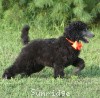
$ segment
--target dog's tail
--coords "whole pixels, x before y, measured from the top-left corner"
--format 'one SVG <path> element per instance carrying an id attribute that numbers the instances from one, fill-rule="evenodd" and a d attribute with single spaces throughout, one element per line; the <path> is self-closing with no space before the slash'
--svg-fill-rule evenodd
<path id="1" fill-rule="evenodd" d="M 21 33 L 21 38 L 23 45 L 24 45 L 28 44 L 30 40 L 28 35 L 30 27 L 28 26 L 30 25 L 26 25 L 22 28 Z"/>

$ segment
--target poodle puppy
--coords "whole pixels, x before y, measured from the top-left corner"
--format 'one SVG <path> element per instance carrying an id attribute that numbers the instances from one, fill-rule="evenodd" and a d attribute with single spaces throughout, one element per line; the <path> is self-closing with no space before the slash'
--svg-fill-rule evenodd
<path id="1" fill-rule="evenodd" d="M 77 22 L 72 22 L 69 26 L 65 28 L 63 35 L 58 38 L 44 39 L 37 39 L 30 42 L 29 41 L 28 33 L 29 29 L 29 26 L 27 25 L 22 29 L 22 33 L 21 37 L 24 45 L 25 45 L 22 49 L 19 55 L 12 65 L 5 70 L 2 76 L 3 78 L 10 79 L 15 76 L 15 75 L 24 73 L 24 74 L 29 76 L 33 73 L 39 72 L 40 71 L 47 66 L 52 67 L 54 70 L 54 78 L 56 78 L 60 76 L 62 79 L 64 76 L 64 68 L 70 65 L 72 65 L 76 67 L 75 73 L 77 74 L 78 73 L 85 67 L 85 63 L 83 59 L 78 57 L 80 53 L 82 47 L 82 43 L 80 41 L 87 43 L 89 42 L 87 38 L 91 38 L 94 37 L 94 34 L 93 34 L 87 30 L 87 25 L 84 23 L 80 21 L 75 21 Z"/>

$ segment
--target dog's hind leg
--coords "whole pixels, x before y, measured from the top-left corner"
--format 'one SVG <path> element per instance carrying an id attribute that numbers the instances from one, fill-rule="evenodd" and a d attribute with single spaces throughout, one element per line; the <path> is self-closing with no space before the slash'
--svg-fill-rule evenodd
<path id="1" fill-rule="evenodd" d="M 25 68 L 21 68 L 23 67 L 19 65 L 13 65 L 9 67 L 4 71 L 4 72 L 2 76 L 2 78 L 9 79 L 13 78 L 15 75 L 20 74 L 25 72 Z M 24 65 L 23 64 L 23 66 L 24 66 Z"/>
<path id="2" fill-rule="evenodd" d="M 13 71 L 16 69 L 15 66 L 11 65 L 13 66 L 11 66 L 5 70 L 2 76 L 2 78 L 9 79 L 11 79 L 11 77 L 14 77 L 16 73 Z"/>
<path id="3" fill-rule="evenodd" d="M 44 66 L 40 64 L 36 64 L 32 65 L 31 67 L 28 67 L 30 68 L 26 70 L 25 75 L 26 75 L 30 76 L 32 73 L 36 73 L 41 71 L 45 66 Z"/>
<path id="4" fill-rule="evenodd" d="M 17 65 L 17 66 L 13 65 L 11 66 L 5 70 L 4 74 L 2 75 L 2 78 L 5 78 L 5 79 L 11 79 L 11 76 L 13 78 L 14 76 L 18 74 L 22 74 L 22 77 L 26 75 L 28 76 L 30 76 L 32 73 L 40 72 L 45 67 L 43 65 L 37 65 L 37 66 L 35 65 L 36 66 L 32 65 L 30 66 L 29 65 L 28 66 L 26 65 L 25 66 L 23 65 L 23 68 L 20 66 Z M 23 74 L 22 73 L 23 73 Z"/>
<path id="5" fill-rule="evenodd" d="M 83 59 L 79 58 L 77 58 L 73 63 L 72 65 L 75 67 L 76 67 L 73 72 L 76 76 L 78 74 L 82 71 L 80 70 L 83 70 L 85 66 L 85 63 Z"/>
<path id="6" fill-rule="evenodd" d="M 31 57 L 25 54 L 21 53 L 15 61 L 10 67 L 5 70 L 2 76 L 2 78 L 11 79 L 9 78 L 13 77 L 18 74 L 26 73 L 28 69 L 31 73 L 31 71 L 33 67 L 34 66 L 30 66 L 32 63 L 33 65 L 33 59 L 31 59 Z"/>

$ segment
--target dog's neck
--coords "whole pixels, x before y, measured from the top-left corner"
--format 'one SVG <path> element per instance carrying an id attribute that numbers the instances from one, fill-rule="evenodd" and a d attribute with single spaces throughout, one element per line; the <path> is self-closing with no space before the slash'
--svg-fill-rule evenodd
<path id="1" fill-rule="evenodd" d="M 64 36 L 62 36 L 59 38 L 59 42 L 65 46 L 69 45 L 68 44 L 68 42 L 70 46 L 75 50 L 80 51 L 82 48 L 82 43 L 76 40 L 74 41 Z"/>
<path id="2" fill-rule="evenodd" d="M 82 47 L 82 43 L 77 41 L 74 41 L 74 42 L 70 40 L 67 38 L 66 39 L 67 41 L 73 45 L 71 45 L 75 50 L 79 50 L 80 51 Z"/>

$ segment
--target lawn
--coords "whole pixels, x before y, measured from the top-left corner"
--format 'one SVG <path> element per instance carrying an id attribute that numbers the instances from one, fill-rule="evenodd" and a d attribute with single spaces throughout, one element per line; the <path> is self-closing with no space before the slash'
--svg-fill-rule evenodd
<path id="1" fill-rule="evenodd" d="M 81 57 L 85 60 L 86 66 L 79 76 L 76 76 L 72 75 L 72 73 L 73 67 L 69 67 L 65 69 L 65 72 L 66 74 L 64 79 L 59 79 L 61 78 L 54 79 L 53 76 L 53 70 L 50 68 L 46 68 L 42 71 L 38 73 L 30 75 L 32 76 L 30 77 L 23 77 L 22 79 L 20 75 L 17 76 L 13 79 L 9 80 L 5 80 L 1 78 L 3 73 L 4 69 L 11 65 L 19 53 L 22 47 L 23 47 L 21 43 L 20 36 L 20 27 L 16 29 L 15 30 L 12 26 L 10 27 L 6 26 L 8 27 L 2 28 L 0 28 L 0 98 L 44 98 L 100 98 L 100 28 L 98 27 L 93 26 L 91 30 L 95 34 L 95 38 L 91 39 L 90 40 L 89 44 L 84 44 L 80 56 Z M 30 35 L 31 39 L 42 38 L 46 38 L 57 37 L 61 35 L 63 31 L 63 29 L 58 27 L 55 27 L 55 30 L 48 30 L 47 28 L 41 29 L 41 27 L 33 28 L 31 26 Z"/>

